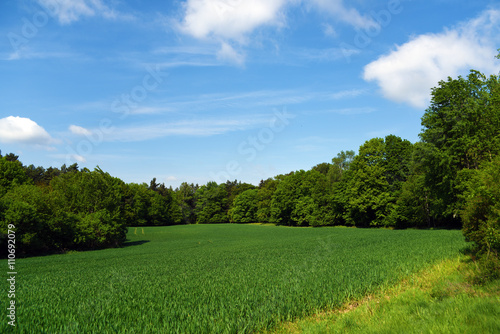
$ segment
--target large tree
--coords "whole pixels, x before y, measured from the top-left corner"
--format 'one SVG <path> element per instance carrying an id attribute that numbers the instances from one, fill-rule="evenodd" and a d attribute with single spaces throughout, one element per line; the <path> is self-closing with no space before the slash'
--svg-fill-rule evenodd
<path id="1" fill-rule="evenodd" d="M 226 184 L 222 184 L 218 185 L 217 183 L 212 181 L 201 187 L 197 190 L 195 195 L 196 201 L 195 214 L 196 212 L 196 223 L 200 224 L 213 223 L 225 223 L 229 222 L 226 208 L 228 207 L 228 193 L 226 189 Z"/>
<path id="2" fill-rule="evenodd" d="M 351 164 L 356 154 L 351 149 L 347 151 L 341 151 L 337 156 L 332 159 L 332 163 L 329 168 L 328 175 L 329 181 L 333 183 L 336 182 L 341 181 L 347 170 L 349 170 Z"/>
<path id="3" fill-rule="evenodd" d="M 198 185 L 190 184 L 183 182 L 176 190 L 176 199 L 181 211 L 182 222 L 186 224 L 196 224 L 196 213 L 195 215 L 196 200 L 195 195 L 198 189 Z"/>
<path id="4" fill-rule="evenodd" d="M 117 246 L 123 243 L 126 237 L 126 222 L 124 218 L 124 204 L 123 181 L 108 174 L 97 167 L 93 172 L 84 168 L 81 172 L 67 173 L 53 179 L 50 183 L 58 207 L 67 212 L 77 215 L 79 218 L 76 229 L 77 233 L 75 240 L 80 247 L 89 248 L 99 248 L 111 246 Z"/>
<path id="5" fill-rule="evenodd" d="M 374 138 L 367 141 L 360 147 L 359 153 L 352 161 L 343 187 L 338 188 L 344 193 L 339 196 L 343 199 L 345 207 L 345 219 L 348 224 L 366 227 L 371 226 L 395 226 L 397 218 L 397 210 L 396 200 L 401 192 L 402 186 L 408 177 L 411 154 L 413 146 L 410 142 L 394 135 L 390 135 L 383 138 Z"/>
<path id="6" fill-rule="evenodd" d="M 326 176 L 314 169 L 306 172 L 302 170 L 289 174 L 278 184 L 277 188 L 272 197 L 271 206 L 271 221 L 280 225 L 316 226 L 333 224 L 333 211 L 331 205 L 331 193 Z"/>
<path id="7" fill-rule="evenodd" d="M 232 203 L 232 207 L 229 212 L 230 221 L 236 223 L 250 223 L 257 222 L 258 198 L 258 189 L 248 189 L 237 196 Z"/>
<path id="8" fill-rule="evenodd" d="M 460 171 L 478 169 L 481 163 L 485 161 L 491 161 L 500 151 L 500 80 L 498 76 L 487 77 L 480 72 L 472 70 L 467 78 L 460 77 L 439 82 L 439 86 L 433 89 L 431 104 L 422 118 L 423 131 L 420 135 L 423 144 L 422 162 L 425 168 L 425 184 L 433 194 L 435 198 L 433 202 L 435 217 L 440 224 L 459 224 L 458 213 L 460 209 L 458 198 L 463 188 L 461 183 L 467 181 L 467 174 Z"/>
<path id="9" fill-rule="evenodd" d="M 275 192 L 280 181 L 279 182 L 280 177 L 276 177 L 274 178 L 270 178 L 265 180 L 261 180 L 258 189 L 257 217 L 258 222 L 264 223 L 268 223 L 272 221 L 271 214 L 271 203 L 274 192 Z"/>
<path id="10" fill-rule="evenodd" d="M 9 155 L 0 158 L 0 197 L 6 193 L 11 189 L 17 186 L 25 184 L 31 184 L 32 182 L 30 178 L 27 175 L 23 167 L 21 162 L 16 159 L 9 158 Z"/>

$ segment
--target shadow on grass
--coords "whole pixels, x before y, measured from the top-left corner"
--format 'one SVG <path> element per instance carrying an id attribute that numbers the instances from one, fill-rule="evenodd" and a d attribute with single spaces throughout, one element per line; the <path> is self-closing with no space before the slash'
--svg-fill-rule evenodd
<path id="1" fill-rule="evenodd" d="M 125 247 L 136 246 L 144 244 L 150 242 L 149 240 L 140 240 L 138 241 L 127 241 L 123 243 L 122 247 Z"/>

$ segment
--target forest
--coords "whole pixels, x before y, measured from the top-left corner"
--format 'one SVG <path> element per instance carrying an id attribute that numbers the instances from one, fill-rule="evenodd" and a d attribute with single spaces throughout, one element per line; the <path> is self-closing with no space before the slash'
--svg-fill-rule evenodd
<path id="1" fill-rule="evenodd" d="M 461 228 L 467 240 L 474 242 L 475 251 L 490 258 L 500 251 L 500 77 L 493 75 L 488 77 L 472 69 L 467 77 L 449 78 L 432 89 L 430 106 L 426 110 L 421 121 L 420 141 L 414 143 L 394 135 L 370 139 L 360 146 L 357 153 L 351 150 L 341 151 L 329 162 L 320 163 L 307 171 L 301 170 L 263 180 L 257 186 L 235 180 L 219 184 L 212 182 L 202 185 L 183 183 L 175 190 L 154 179 L 148 184 L 128 184 L 97 167 L 93 170 L 73 165 L 47 168 L 23 165 L 16 154 L 0 155 L 0 243 L 5 258 L 8 230 L 14 228 L 16 232 L 16 254 L 28 256 L 67 251 L 118 247 L 125 242 L 127 227 L 140 226 L 160 226 L 185 224 L 256 223 L 273 223 L 277 225 L 317 227 L 339 225 L 360 227 L 413 228 Z"/>

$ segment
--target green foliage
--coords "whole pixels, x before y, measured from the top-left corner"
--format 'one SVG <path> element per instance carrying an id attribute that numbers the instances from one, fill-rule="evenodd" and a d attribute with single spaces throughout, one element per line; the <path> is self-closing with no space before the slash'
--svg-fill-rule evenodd
<path id="1" fill-rule="evenodd" d="M 126 194 L 122 200 L 125 204 L 125 215 L 127 218 L 127 226 L 161 226 L 178 224 L 182 222 L 182 210 L 174 191 L 161 185 L 157 185 L 148 187 L 145 183 L 141 184 L 132 184 L 124 185 Z"/>
<path id="2" fill-rule="evenodd" d="M 359 154 L 353 161 L 350 172 L 348 176 L 346 194 L 348 198 L 346 222 L 353 225 L 365 227 L 372 226 L 381 226 L 388 213 L 387 208 L 388 203 L 392 200 L 389 193 L 389 184 L 385 176 L 386 172 L 384 167 L 385 159 L 385 144 L 383 139 L 379 138 L 375 138 L 366 142 L 359 148 Z"/>
<path id="3" fill-rule="evenodd" d="M 118 246 L 125 240 L 126 226 L 124 211 L 123 181 L 104 172 L 98 167 L 93 171 L 84 168 L 81 172 L 65 173 L 53 179 L 50 183 L 57 204 L 61 210 L 77 215 L 79 219 L 76 226 L 76 232 L 75 243 L 77 247 L 94 249 L 103 247 Z"/>
<path id="4" fill-rule="evenodd" d="M 227 204 L 231 205 L 236 197 L 240 194 L 247 190 L 253 189 L 257 188 L 254 185 L 235 180 L 236 181 L 227 181 L 225 184 L 225 188 L 227 192 L 228 196 L 227 197 L 228 199 Z M 229 206 L 226 208 L 229 209 Z"/>
<path id="5" fill-rule="evenodd" d="M 5 209 L 0 225 L 2 234 L 6 236 L 9 224 L 13 224 L 18 237 L 17 240 L 17 246 L 21 251 L 30 252 L 42 252 L 48 249 L 49 244 L 47 238 L 48 227 L 47 225 L 50 213 L 50 209 L 46 206 L 48 201 L 44 201 L 44 195 L 41 189 L 31 185 L 17 186 L 7 193 L 2 199 L 2 205 Z"/>
<path id="6" fill-rule="evenodd" d="M 461 77 L 439 82 L 439 87 L 433 88 L 431 104 L 422 118 L 423 131 L 420 135 L 423 143 L 427 144 L 427 150 L 422 163 L 425 168 L 425 184 L 436 197 L 434 204 L 436 208 L 434 212 L 441 225 L 446 224 L 457 224 L 457 218 L 460 207 L 459 198 L 464 187 L 460 183 L 459 172 L 464 169 L 478 169 L 481 163 L 490 160 L 500 152 L 500 80 L 498 76 L 492 76 L 488 78 L 479 72 L 472 70 L 466 79 Z"/>
<path id="7" fill-rule="evenodd" d="M 14 224 L 19 241 L 17 249 L 19 255 L 39 255 L 45 253 L 75 248 L 82 249 L 92 249 L 113 246 L 119 246 L 125 239 L 126 230 L 123 213 L 122 192 L 123 182 L 98 169 L 92 172 L 88 170 L 67 172 L 51 180 L 50 187 L 42 187 L 31 185 L 25 185 L 14 187 L 1 198 L 1 205 L 2 211 L 0 225 L 3 236 L 9 224 Z"/>
<path id="8" fill-rule="evenodd" d="M 258 193 L 257 216 L 257 221 L 263 223 L 269 223 L 272 221 L 271 214 L 271 203 L 273 195 L 279 183 L 278 178 L 269 178 L 269 179 L 261 181 L 258 188 Z"/>
<path id="9" fill-rule="evenodd" d="M 430 211 L 430 195 L 429 191 L 425 186 L 425 180 L 423 175 L 417 175 L 411 175 L 403 185 L 396 202 L 396 209 L 393 214 L 396 222 L 395 226 L 398 228 L 414 227 L 425 228 L 433 227 Z"/>
<path id="10" fill-rule="evenodd" d="M 14 224 L 17 237 L 17 250 L 20 255 L 25 254 L 29 254 L 33 255 L 50 252 L 52 250 L 70 248 L 74 245 L 73 235 L 77 219 L 75 216 L 60 210 L 51 193 L 45 189 L 40 188 L 32 185 L 22 185 L 14 188 L 7 193 L 1 200 L 0 206 L 4 208 L 4 212 L 0 220 L 0 227 L 2 235 L 6 235 L 8 224 Z"/>
<path id="11" fill-rule="evenodd" d="M 492 256 L 498 257 L 500 253 L 500 156 L 495 158 L 492 162 L 484 163 L 481 169 L 474 172 L 467 184 L 467 190 L 463 196 L 465 203 L 464 208 L 461 213 L 463 221 L 463 232 L 467 241 L 472 241 L 476 246 L 476 250 L 479 254 L 483 254 L 487 257 Z"/>
<path id="12" fill-rule="evenodd" d="M 232 207 L 229 213 L 230 221 L 236 223 L 252 223 L 257 222 L 258 196 L 258 189 L 248 189 L 240 194 L 234 199 Z"/>
<path id="13" fill-rule="evenodd" d="M 151 204 L 151 198 L 150 194 L 154 192 L 150 191 L 145 183 L 141 184 L 135 184 L 133 183 L 126 186 L 126 191 L 125 206 L 124 206 L 126 218 L 129 226 L 143 226 L 148 225 L 152 222 L 149 216 L 149 208 Z"/>
<path id="14" fill-rule="evenodd" d="M 403 185 L 408 176 L 411 153 L 413 148 L 411 143 L 398 137 L 391 135 L 384 138 L 374 138 L 365 142 L 359 149 L 359 153 L 353 160 L 345 179 L 346 187 L 339 187 L 344 193 L 340 199 L 345 207 L 345 222 L 349 224 L 363 227 L 376 226 L 395 226 L 398 219 L 396 200 L 399 196 Z"/>
<path id="15" fill-rule="evenodd" d="M 460 231 L 403 231 L 350 229 L 344 228 L 298 229 L 282 227 L 225 224 L 158 227 L 143 227 L 144 234 L 131 228 L 128 235 L 129 241 L 123 248 L 21 259 L 16 262 L 22 270 L 22 284 L 16 285 L 16 303 L 20 302 L 15 314 L 20 320 L 16 329 L 21 333 L 144 333 L 253 333 L 274 327 L 277 323 L 337 307 L 348 300 L 373 292 L 382 285 L 392 283 L 441 259 L 453 256 L 464 244 Z M 7 321 L 1 321 L 0 332 L 7 332 Z M 0 308 L 5 309 L 8 298 L 0 298 Z M 1 260 L 0 265 L 6 269 L 7 261 Z"/>
<path id="16" fill-rule="evenodd" d="M 50 167 L 46 169 L 40 166 L 36 167 L 32 165 L 25 167 L 24 168 L 27 176 L 32 180 L 35 185 L 40 186 L 48 186 L 51 180 L 56 177 L 62 174 L 69 173 L 78 172 L 79 168 L 77 162 L 67 167 L 64 163 L 60 169 L 56 168 Z"/>
<path id="17" fill-rule="evenodd" d="M 389 184 L 389 188 L 392 193 L 396 193 L 400 191 L 410 172 L 411 160 L 414 148 L 413 144 L 406 140 L 394 135 L 389 135 L 385 137 L 385 161 L 384 166 L 386 179 Z"/>
<path id="18" fill-rule="evenodd" d="M 293 226 L 297 225 L 302 226 L 312 226 L 329 225 L 333 223 L 331 207 L 331 194 L 327 179 L 325 175 L 315 170 L 305 171 L 301 170 L 286 176 L 278 185 L 272 197 L 271 204 L 271 221 L 280 225 L 284 225 Z"/>
<path id="19" fill-rule="evenodd" d="M 117 178 L 115 178 L 104 172 L 98 167 L 93 171 L 85 169 L 80 172 L 70 173 L 64 174 L 53 179 L 50 184 L 62 206 L 71 212 L 88 214 L 96 212 L 100 210 L 107 210 L 113 215 L 119 214 L 121 209 L 122 193 L 122 189 L 123 181 Z"/>
<path id="20" fill-rule="evenodd" d="M 183 182 L 177 190 L 176 188 L 176 193 L 179 207 L 180 206 L 182 218 L 182 222 L 189 224 L 196 224 L 196 217 L 195 213 L 196 201 L 195 195 L 199 185 L 190 184 Z"/>
<path id="21" fill-rule="evenodd" d="M 351 150 L 346 152 L 342 151 L 336 155 L 338 156 L 332 159 L 332 163 L 328 172 L 328 178 L 331 183 L 338 182 L 342 180 L 345 174 L 345 172 L 349 170 L 351 164 L 355 156 L 355 152 Z"/>
<path id="22" fill-rule="evenodd" d="M 7 193 L 11 189 L 17 186 L 31 183 L 22 166 L 21 162 L 18 161 L 17 158 L 14 160 L 8 158 L 10 157 L 6 156 L 4 157 L 0 157 L 0 197 Z"/>
<path id="23" fill-rule="evenodd" d="M 195 195 L 196 203 L 195 211 L 197 224 L 218 223 L 225 223 L 229 222 L 226 208 L 228 207 L 228 195 L 225 184 L 218 185 L 216 182 L 210 182 L 206 185 L 202 186 L 197 190 Z"/>
<path id="24" fill-rule="evenodd" d="M 124 229 L 124 224 L 122 223 L 107 210 L 102 209 L 85 215 L 77 221 L 76 230 L 75 242 L 78 247 L 86 249 L 96 249 L 114 246 L 120 246 L 124 239 L 123 233 Z"/>
<path id="25" fill-rule="evenodd" d="M 321 163 L 313 167 L 312 168 L 312 169 L 317 171 L 324 175 L 328 175 L 329 172 L 332 166 L 331 164 L 327 163 Z"/>

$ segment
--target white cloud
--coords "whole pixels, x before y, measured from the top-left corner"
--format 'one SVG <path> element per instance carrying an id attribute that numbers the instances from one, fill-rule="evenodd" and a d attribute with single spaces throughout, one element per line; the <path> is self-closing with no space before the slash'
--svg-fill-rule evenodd
<path id="1" fill-rule="evenodd" d="M 10 116 L 5 118 L 0 119 L 0 142 L 7 143 L 18 143 L 27 144 L 49 148 L 49 145 L 58 142 L 52 138 L 46 130 L 35 122 L 28 118 Z"/>
<path id="2" fill-rule="evenodd" d="M 89 130 L 85 128 L 78 126 L 74 125 L 71 125 L 70 124 L 69 129 L 72 133 L 77 135 L 88 136 L 92 134 L 93 133 Z"/>
<path id="3" fill-rule="evenodd" d="M 201 38 L 214 37 L 241 41 L 245 36 L 259 26 L 266 24 L 281 24 L 280 8 L 287 2 L 284 0 L 188 0 L 185 5 L 185 15 L 180 25 L 182 31 L 196 38 Z"/>
<path id="4" fill-rule="evenodd" d="M 69 24 L 78 20 L 83 17 L 101 16 L 107 19 L 131 19 L 131 16 L 122 14 L 107 6 L 100 0 L 37 0 L 40 5 L 47 9 L 49 13 L 58 19 L 61 24 Z"/>
<path id="5" fill-rule="evenodd" d="M 408 42 L 400 46 L 388 54 L 369 64 L 364 69 L 364 79 L 368 81 L 376 81 L 385 97 L 396 102 L 404 102 L 418 108 L 424 108 L 429 103 L 431 88 L 437 86 L 439 81 L 445 79 L 449 76 L 454 77 L 472 68 L 488 73 L 494 73 L 500 70 L 499 62 L 494 57 L 497 53 L 494 44 L 500 42 L 500 10 L 489 10 L 482 13 L 479 17 L 437 34 L 426 34 L 415 37 Z"/>
<path id="6" fill-rule="evenodd" d="M 236 51 L 230 43 L 243 44 L 248 44 L 248 35 L 258 28 L 265 25 L 276 26 L 282 26 L 284 19 L 281 11 L 288 0 L 188 0 L 184 5 L 184 17 L 178 24 L 180 31 L 195 38 L 214 42 L 221 45 L 216 54 L 217 58 L 221 61 L 240 66 L 245 62 L 245 56 L 240 52 Z"/>

